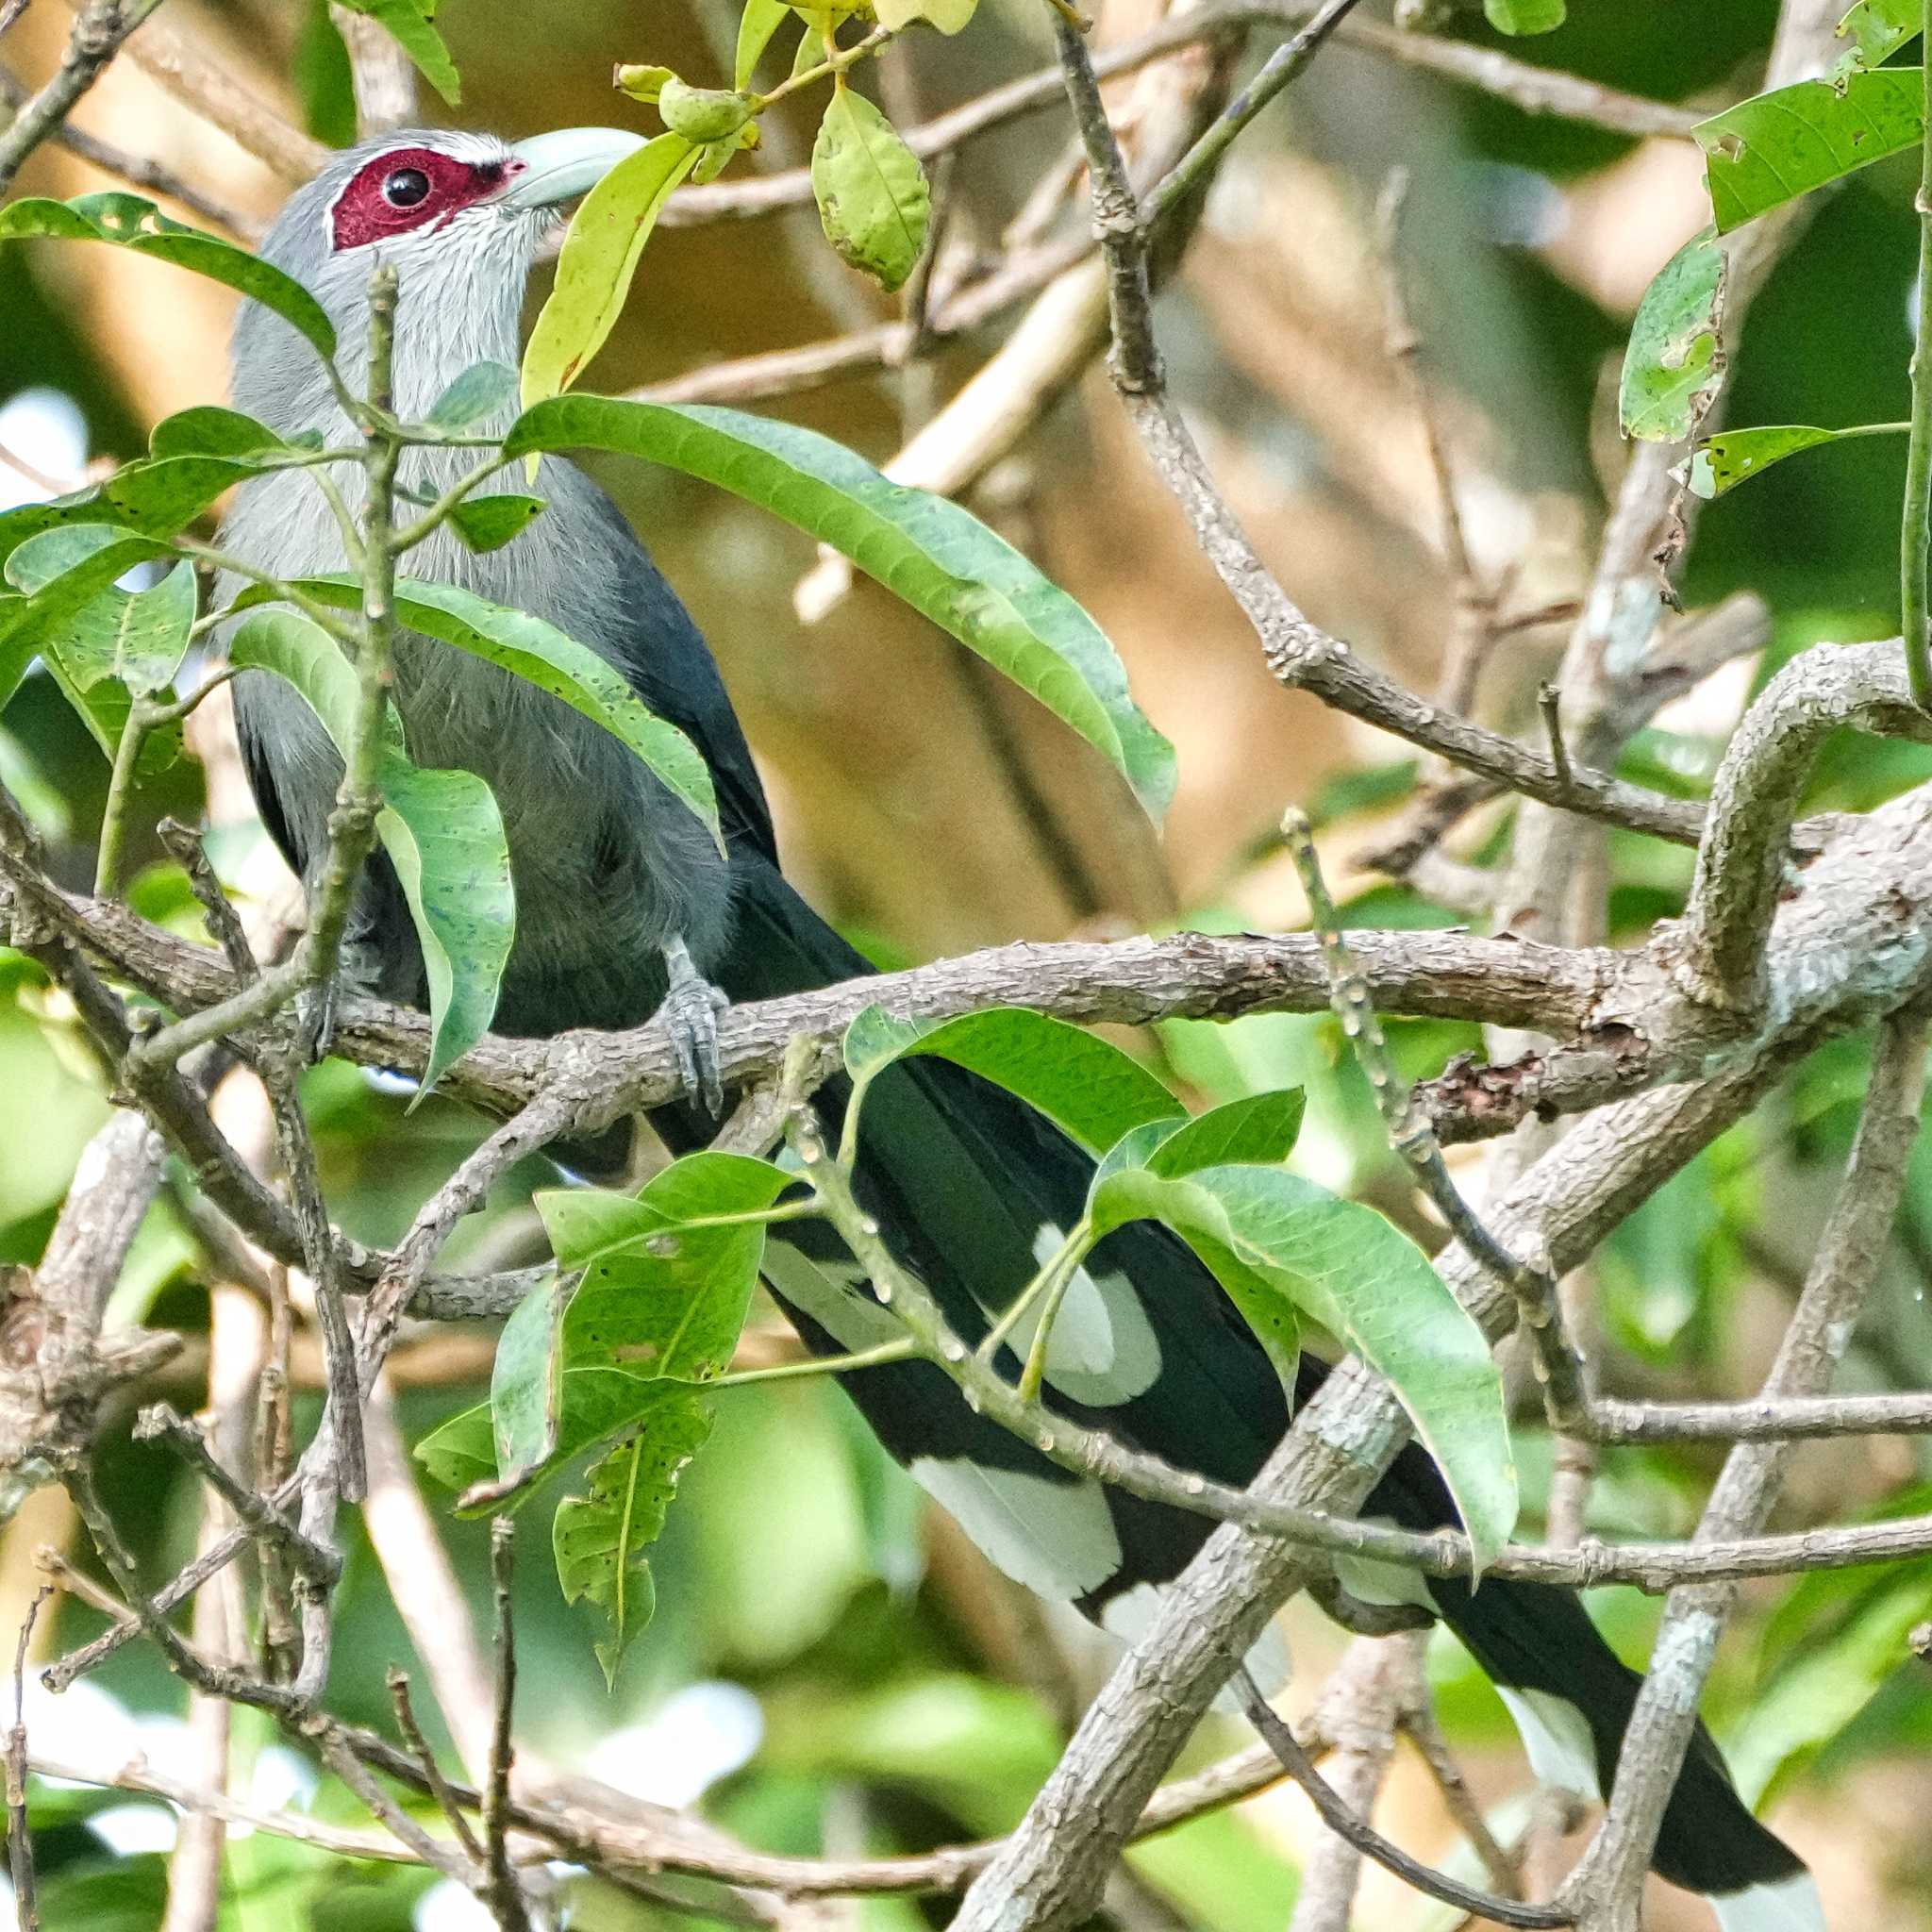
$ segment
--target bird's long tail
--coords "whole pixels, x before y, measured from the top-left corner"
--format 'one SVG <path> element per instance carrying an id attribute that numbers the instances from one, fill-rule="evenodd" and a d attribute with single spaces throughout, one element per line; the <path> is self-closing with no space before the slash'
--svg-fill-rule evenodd
<path id="1" fill-rule="evenodd" d="M 941 1060 L 914 1059 L 889 1070 L 871 1088 L 861 1127 L 858 1187 L 902 1258 L 924 1278 L 957 1332 L 971 1342 L 1022 1288 L 1082 1212 L 1092 1167 L 1086 1155 L 1012 1096 Z M 1289 1424 L 1288 1406 L 1270 1362 L 1208 1272 L 1166 1230 L 1141 1222 L 1100 1242 L 1063 1304 L 1047 1356 L 1046 1398 L 1066 1414 L 1176 1464 L 1239 1486 L 1251 1480 Z M 1009 1576 L 1124 1630 L 1189 1560 L 1212 1526 L 1205 1520 L 1069 1474 L 969 1407 L 936 1365 L 917 1361 L 867 1369 L 841 1379 L 878 1437 Z M 1539 1776 L 1588 1793 L 1608 1787 L 1638 1686 L 1571 1592 L 1493 1579 L 1479 1588 L 1407 1575 L 1380 1592 L 1424 1603 L 1457 1633 L 1510 1705 Z M 1653 1866 L 1669 1880 L 1710 1896 L 1729 1932 L 1812 1932 L 1823 1924 L 1806 1868 L 1744 1806 L 1702 1726 L 1664 1817 Z M 737 943 L 717 977 L 734 1001 L 774 997 L 850 978 L 868 967 L 775 874 L 760 863 L 742 867 Z M 810 1221 L 787 1225 L 769 1246 L 768 1279 L 811 1347 L 826 1352 L 859 1348 L 897 1332 L 826 1228 Z M 1455 1523 L 1453 1505 L 1432 1461 L 1412 1443 L 1398 1457 L 1363 1508 L 1420 1530 Z M 817 1100 L 830 1135 L 843 1117 L 844 1088 L 831 1082 Z M 1304 1356 L 1298 1400 L 1319 1388 L 1325 1367 Z M 1343 1574 L 1357 1593 L 1377 1593 L 1377 1577 Z"/>

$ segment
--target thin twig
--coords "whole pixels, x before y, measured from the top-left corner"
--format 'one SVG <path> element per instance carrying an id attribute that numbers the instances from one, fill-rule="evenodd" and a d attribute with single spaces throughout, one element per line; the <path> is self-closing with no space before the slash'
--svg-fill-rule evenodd
<path id="1" fill-rule="evenodd" d="M 25 1787 L 29 1767 L 27 1732 L 25 1715 L 25 1674 L 26 1657 L 36 1619 L 53 1590 L 50 1584 L 38 1589 L 19 1630 L 13 1674 L 15 1718 L 8 1734 L 6 1757 L 6 1785 L 8 1864 L 19 1932 L 39 1932 L 40 1925 L 35 1866 Z"/>
<path id="2" fill-rule="evenodd" d="M 24 162 L 43 141 L 48 140 L 109 63 L 125 41 L 158 6 L 161 0 L 89 0 L 77 12 L 60 65 L 47 83 L 20 108 L 0 138 L 0 195 L 6 195 Z"/>
<path id="3" fill-rule="evenodd" d="M 486 1848 L 489 1906 L 506 1932 L 529 1932 L 529 1914 L 511 1865 L 508 1846 L 516 1665 L 512 1598 L 514 1527 L 508 1517 L 496 1517 L 491 1524 L 491 1555 L 495 1620 L 496 1700 L 482 1813 Z"/>

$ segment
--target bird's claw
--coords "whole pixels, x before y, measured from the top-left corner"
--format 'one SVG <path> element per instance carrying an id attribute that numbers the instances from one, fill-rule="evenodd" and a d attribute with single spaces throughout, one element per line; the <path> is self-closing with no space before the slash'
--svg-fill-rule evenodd
<path id="1" fill-rule="evenodd" d="M 708 982 L 697 970 L 682 941 L 675 940 L 665 950 L 669 984 L 659 1010 L 687 1089 L 713 1122 L 723 1118 L 724 1108 L 722 1058 L 716 1017 L 730 1004 L 724 995 Z"/>
<path id="2" fill-rule="evenodd" d="M 305 986 L 297 992 L 293 1003 L 298 1050 L 304 1062 L 313 1065 L 327 1058 L 332 1050 L 339 1015 L 339 981 L 333 976 L 320 983 Z"/>

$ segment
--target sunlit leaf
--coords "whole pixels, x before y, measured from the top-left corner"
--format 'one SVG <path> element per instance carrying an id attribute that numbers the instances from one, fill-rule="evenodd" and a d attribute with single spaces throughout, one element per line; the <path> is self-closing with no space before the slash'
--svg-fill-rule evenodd
<path id="1" fill-rule="evenodd" d="M 498 549 L 511 541 L 548 507 L 544 500 L 527 495 L 508 492 L 473 495 L 453 508 L 448 521 L 466 548 L 479 554 Z"/>
<path id="2" fill-rule="evenodd" d="M 436 8 L 435 0 L 341 0 L 350 10 L 369 16 L 386 29 L 447 105 L 458 106 L 461 96 L 459 76 L 447 47 L 432 24 Z"/>
<path id="3" fill-rule="evenodd" d="M 1484 0 L 1484 11 L 1489 23 L 1500 32 L 1514 36 L 1535 35 L 1551 31 L 1564 24 L 1566 16 L 1565 0 Z"/>
<path id="4" fill-rule="evenodd" d="M 522 365 L 522 396 L 526 405 L 568 390 L 608 335 L 624 305 L 641 255 L 664 203 L 695 163 L 699 151 L 679 135 L 666 132 L 616 165 L 591 189 L 574 219 L 563 244 L 553 289 L 536 323 Z"/>
<path id="5" fill-rule="evenodd" d="M 788 18 L 791 10 L 785 0 L 745 0 L 739 26 L 734 63 L 734 86 L 741 90 L 749 87 L 760 58 L 778 28 Z"/>
<path id="6" fill-rule="evenodd" d="M 1804 425 L 1770 425 L 1725 431 L 1702 442 L 1693 455 L 1689 475 L 1690 486 L 1695 495 L 1707 499 L 1718 497 L 1788 457 L 1823 444 L 1875 435 L 1909 432 L 1908 422 L 1833 429 Z"/>
<path id="7" fill-rule="evenodd" d="M 1840 84 L 1856 72 L 1877 67 L 1896 50 L 1922 33 L 1924 23 L 1923 0 L 1857 0 L 1837 26 L 1836 35 L 1850 43 L 1826 78 Z"/>

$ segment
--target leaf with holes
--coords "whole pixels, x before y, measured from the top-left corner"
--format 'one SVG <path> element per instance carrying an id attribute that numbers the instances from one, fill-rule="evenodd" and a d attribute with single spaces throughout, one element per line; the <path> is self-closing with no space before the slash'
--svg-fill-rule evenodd
<path id="1" fill-rule="evenodd" d="M 591 446 L 626 454 L 697 476 L 773 512 L 838 552 L 1036 697 L 1120 769 L 1151 818 L 1162 816 L 1176 782 L 1174 749 L 1135 706 L 1114 646 L 1087 612 L 1014 548 L 950 499 L 893 483 L 855 453 L 809 430 L 729 409 L 575 396 L 543 402 L 525 413 L 504 442 L 508 457 Z"/>
<path id="2" fill-rule="evenodd" d="M 1279 1331 L 1280 1305 L 1326 1327 L 1387 1378 L 1445 1477 L 1480 1565 L 1508 1541 L 1519 1500 L 1500 1375 L 1480 1330 L 1414 1243 L 1377 1213 L 1274 1166 L 1227 1165 L 1198 1169 L 1179 1177 L 1129 1167 L 1099 1177 L 1090 1198 L 1089 1215 L 1098 1234 L 1136 1219 L 1155 1219 L 1187 1241 L 1222 1283 L 1283 1371 L 1290 1357 Z"/>
<path id="3" fill-rule="evenodd" d="M 1678 251 L 1650 283 L 1632 325 L 1622 374 L 1620 400 L 1621 422 L 1625 434 L 1644 441 L 1675 441 L 1690 436 L 1721 388 L 1725 361 L 1720 333 L 1725 296 L 1725 264 L 1713 231 L 1706 230 Z"/>
<path id="4" fill-rule="evenodd" d="M 810 179 L 825 236 L 846 263 L 873 276 L 890 292 L 905 284 L 923 253 L 930 222 L 930 192 L 923 167 L 882 111 L 841 76 L 824 111 L 811 155 Z"/>
<path id="5" fill-rule="evenodd" d="M 1910 424 L 1902 422 L 1835 429 L 1805 425 L 1769 425 L 1725 431 L 1702 442 L 1692 457 L 1689 476 L 1690 489 L 1698 497 L 1713 500 L 1789 457 L 1824 444 L 1878 435 L 1909 433 Z"/>
<path id="6" fill-rule="evenodd" d="M 1004 1008 L 939 1022 L 896 1020 L 875 1006 L 858 1014 L 847 1027 L 842 1043 L 844 1063 L 854 1084 L 853 1105 L 861 1105 L 866 1087 L 885 1068 L 905 1058 L 925 1055 L 946 1058 L 1013 1092 L 1097 1154 L 1143 1124 L 1159 1121 L 1184 1125 L 1186 1113 L 1173 1094 L 1132 1058 L 1097 1035 L 1028 1008 Z"/>
<path id="7" fill-rule="evenodd" d="M 559 1582 L 566 1603 L 587 1600 L 606 1613 L 609 1634 L 592 1646 L 610 1688 L 626 1646 L 647 1625 L 655 1609 L 655 1590 L 644 1552 L 660 1536 L 680 1473 L 706 1441 L 712 1424 L 707 1405 L 689 1390 L 669 1384 L 659 1390 L 641 1427 L 589 1471 L 587 1495 L 568 1497 L 559 1504 L 553 1524 L 553 1550 Z"/>
<path id="8" fill-rule="evenodd" d="M 203 275 L 261 303 L 292 325 L 326 361 L 336 351 L 335 331 L 320 303 L 297 281 L 269 262 L 217 237 L 171 220 L 142 197 L 112 192 L 81 196 L 67 202 L 27 197 L 0 208 L 0 240 L 38 238 L 109 242 Z"/>
<path id="9" fill-rule="evenodd" d="M 1707 178 L 1718 232 L 1724 233 L 1773 208 L 1920 142 L 1923 76 L 1917 69 L 1888 69 L 1852 74 L 1837 83 L 1815 79 L 1757 95 L 1699 125 L 1692 132 L 1706 155 Z"/>
<path id="10" fill-rule="evenodd" d="M 1850 43 L 1825 78 L 1836 86 L 1843 83 L 1855 73 L 1876 68 L 1899 48 L 1922 33 L 1924 24 L 1923 0 L 1857 0 L 1838 25 L 1835 35 Z"/>
<path id="11" fill-rule="evenodd" d="M 590 192 L 572 223 L 560 255 L 554 285 L 535 325 L 522 363 L 522 396 L 526 405 L 567 391 L 605 341 L 621 311 L 643 251 L 665 202 L 696 162 L 700 151 L 675 133 L 665 133 L 616 165 Z"/>

